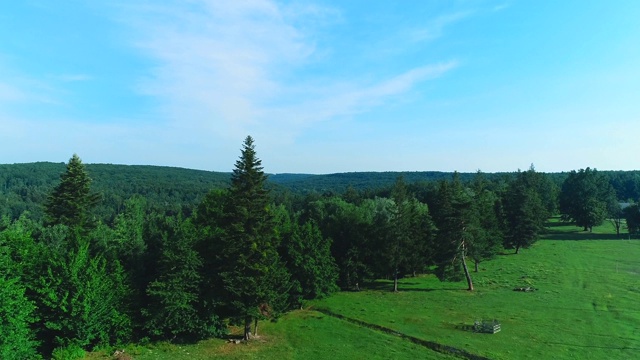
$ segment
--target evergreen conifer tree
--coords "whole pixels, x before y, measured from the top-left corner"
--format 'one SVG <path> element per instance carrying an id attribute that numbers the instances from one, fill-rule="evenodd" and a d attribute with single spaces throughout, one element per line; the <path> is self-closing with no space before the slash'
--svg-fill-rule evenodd
<path id="1" fill-rule="evenodd" d="M 32 240 L 29 234 L 22 231 L 18 226 L 10 225 L 10 227 L 0 232 L 0 359 L 14 360 L 31 359 L 40 359 L 35 350 L 39 344 L 35 339 L 35 334 L 30 327 L 36 320 L 34 303 L 27 298 L 24 273 L 31 269 L 25 269 L 27 265 L 21 261 L 24 255 L 36 255 L 30 252 Z"/>
<path id="2" fill-rule="evenodd" d="M 162 232 L 162 245 L 160 258 L 158 264 L 158 277 L 148 285 L 146 292 L 149 298 L 149 304 L 144 312 L 147 321 L 145 327 L 153 337 L 164 339 L 175 339 L 179 341 L 193 340 L 212 335 L 219 335 L 220 324 L 217 319 L 212 323 L 208 322 L 201 316 L 200 307 L 201 300 L 199 296 L 200 290 L 202 261 L 195 249 L 197 231 L 189 220 L 184 221 L 179 218 L 165 218 L 164 228 Z"/>
<path id="3" fill-rule="evenodd" d="M 516 179 L 510 184 L 504 198 L 505 208 L 504 210 L 506 223 L 505 240 L 505 248 L 513 248 L 517 254 L 521 248 L 527 248 L 537 241 L 539 233 L 542 229 L 547 218 L 547 213 L 543 204 L 540 196 L 535 187 L 528 180 L 534 170 L 532 169 L 525 172 L 519 172 Z"/>
<path id="4" fill-rule="evenodd" d="M 289 296 L 285 288 L 289 282 L 289 277 L 279 259 L 277 251 L 278 244 L 273 221 L 269 208 L 269 195 L 265 188 L 266 176 L 261 165 L 261 161 L 257 158 L 253 139 L 249 135 L 244 142 L 240 157 L 236 164 L 232 174 L 225 223 L 226 230 L 221 251 L 221 272 L 228 303 L 235 317 L 241 318 L 244 322 L 244 339 L 248 341 L 251 336 L 251 326 L 254 321 L 257 328 L 259 318 L 266 316 L 278 306 L 282 306 L 283 299 Z"/>
<path id="5" fill-rule="evenodd" d="M 479 226 L 478 219 L 473 212 L 472 199 L 468 190 L 461 183 L 457 171 L 451 183 L 443 181 L 438 192 L 436 224 L 438 228 L 436 252 L 436 275 L 442 280 L 460 280 L 463 273 L 467 281 L 469 291 L 473 291 L 473 283 L 466 262 L 466 257 L 468 250 L 473 245 L 475 229 Z"/>
<path id="6" fill-rule="evenodd" d="M 43 337 L 45 348 L 48 352 L 55 347 L 74 345 L 87 348 L 100 344 L 106 345 L 129 340 L 131 335 L 131 320 L 127 313 L 126 298 L 130 291 L 126 284 L 124 271 L 117 261 L 109 266 L 102 255 L 92 256 L 89 250 L 89 241 L 85 238 L 80 237 L 72 241 L 75 245 L 69 248 L 66 254 L 51 253 L 48 269 L 40 277 L 38 290 L 38 311 L 44 324 Z"/>
<path id="7" fill-rule="evenodd" d="M 74 228 L 80 228 L 85 232 L 92 228 L 93 224 L 90 213 L 99 200 L 99 196 L 90 190 L 91 180 L 86 171 L 84 165 L 78 155 L 74 154 L 69 161 L 66 168 L 66 172 L 61 175 L 60 182 L 53 190 L 49 196 L 45 205 L 45 210 L 47 217 L 47 223 L 50 225 L 62 224 Z"/>

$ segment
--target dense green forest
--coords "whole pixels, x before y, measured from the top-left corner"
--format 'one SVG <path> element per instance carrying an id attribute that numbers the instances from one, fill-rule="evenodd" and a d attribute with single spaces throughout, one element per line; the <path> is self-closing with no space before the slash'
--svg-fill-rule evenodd
<path id="1" fill-rule="evenodd" d="M 339 290 L 357 290 L 366 282 L 381 278 L 393 280 L 393 291 L 402 291 L 397 279 L 431 272 L 443 281 L 466 279 L 467 290 L 474 291 L 473 276 L 480 264 L 505 251 L 518 253 L 537 241 L 549 216 L 557 214 L 587 231 L 608 220 L 621 232 L 638 233 L 640 214 L 636 201 L 640 198 L 640 172 L 601 172 L 590 168 L 558 174 L 542 174 L 533 169 L 500 174 L 419 172 L 399 173 L 354 173 L 329 175 L 265 174 L 251 137 L 246 138 L 232 174 L 162 167 L 107 165 L 85 165 L 76 154 L 65 164 L 44 163 L 0 165 L 0 215 L 0 312 L 4 321 L 0 333 L 0 359 L 61 358 L 99 346 L 160 340 L 187 342 L 226 334 L 230 325 L 242 327 L 244 341 L 258 336 L 259 321 L 273 319 L 311 299 L 325 297 Z"/>
<path id="2" fill-rule="evenodd" d="M 93 213 L 106 223 L 111 223 L 122 210 L 126 200 L 135 195 L 144 196 L 148 206 L 189 214 L 211 189 L 225 188 L 229 184 L 231 173 L 217 172 L 157 166 L 100 164 L 86 164 L 86 171 L 92 179 L 92 189 L 102 197 Z M 424 193 L 431 184 L 452 178 L 453 173 L 441 172 L 356 172 L 321 175 L 301 174 L 268 174 L 267 187 L 275 194 L 274 198 L 281 199 L 293 196 L 337 195 L 356 190 L 360 196 L 373 197 L 389 191 L 399 176 L 403 177 L 416 194 Z M 65 170 L 65 163 L 38 162 L 23 164 L 0 164 L 0 214 L 16 219 L 25 211 L 29 211 L 31 219 L 42 221 L 44 201 L 59 179 L 59 175 Z M 640 171 L 601 171 L 607 178 L 620 201 L 632 202 L 640 197 Z M 508 182 L 518 173 L 484 173 L 485 178 L 493 182 Z M 560 188 L 569 173 L 546 173 L 547 177 Z M 467 184 L 475 177 L 476 173 L 458 173 L 459 179 Z"/>

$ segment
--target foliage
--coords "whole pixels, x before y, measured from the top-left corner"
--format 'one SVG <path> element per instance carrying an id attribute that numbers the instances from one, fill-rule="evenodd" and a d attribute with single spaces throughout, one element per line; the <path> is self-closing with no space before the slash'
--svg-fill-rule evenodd
<path id="1" fill-rule="evenodd" d="M 537 176 L 534 169 L 533 168 L 524 172 L 520 172 L 515 180 L 510 183 L 503 200 L 504 204 L 504 212 L 506 227 L 504 247 L 514 249 L 517 254 L 521 248 L 528 248 L 536 242 L 547 218 L 547 214 L 539 192 L 535 185 L 535 181 L 530 181 Z"/>
<path id="2" fill-rule="evenodd" d="M 80 360 L 84 358 L 86 354 L 83 348 L 75 344 L 71 344 L 66 346 L 57 348 L 53 350 L 52 355 L 52 360 Z"/>
<path id="3" fill-rule="evenodd" d="M 478 226 L 478 220 L 473 211 L 471 192 L 462 185 L 458 176 L 455 173 L 451 182 L 441 181 L 435 203 L 435 212 L 434 221 L 438 230 L 435 248 L 436 274 L 440 280 L 456 281 L 462 278 L 463 274 L 468 276 L 464 257 L 468 247 L 473 241 L 473 229 Z M 469 280 L 469 290 L 473 289 Z"/>
<path id="4" fill-rule="evenodd" d="M 21 280 L 20 271 L 16 268 L 19 266 L 12 261 L 6 241 L 1 238 L 0 243 L 0 358 L 10 360 L 35 359 L 39 358 L 36 351 L 38 344 L 30 327 L 36 321 L 35 314 L 35 306 L 25 295 L 25 288 Z M 0 234 L 0 238 L 5 236 Z"/>
<path id="5" fill-rule="evenodd" d="M 106 344 L 129 340 L 131 335 L 131 322 L 127 312 L 125 300 L 130 290 L 126 287 L 125 275 L 122 268 L 117 263 L 108 268 L 105 259 L 101 256 L 91 256 L 87 239 L 78 235 L 70 240 L 70 245 L 66 254 L 51 253 L 46 273 L 40 275 L 38 292 L 39 314 L 42 320 L 44 329 L 43 340 L 46 346 L 52 347 L 65 346 L 73 344 L 89 348 L 99 344 Z"/>
<path id="6" fill-rule="evenodd" d="M 180 341 L 197 339 L 220 334 L 220 325 L 215 318 L 213 323 L 207 323 L 206 319 L 202 318 L 199 310 L 202 261 L 194 247 L 197 237 L 195 228 L 190 221 L 183 221 L 178 218 L 165 218 L 164 230 L 162 234 L 162 248 L 158 266 L 158 277 L 148 285 L 147 291 L 149 305 L 144 311 L 146 322 L 145 327 L 152 336 L 161 339 L 176 339 Z"/>
<path id="7" fill-rule="evenodd" d="M 224 290 L 224 284 L 222 278 L 219 274 L 222 267 L 222 260 L 221 253 L 223 246 L 223 239 L 225 235 L 224 228 L 224 208 L 228 198 L 228 191 L 225 189 L 214 189 L 209 192 L 198 206 L 197 210 L 193 218 L 193 221 L 198 231 L 198 240 L 195 247 L 203 263 L 201 271 L 200 307 L 203 317 L 214 318 L 223 315 L 228 315 L 223 307 L 221 296 Z"/>
<path id="8" fill-rule="evenodd" d="M 301 219 L 312 219 L 317 223 L 324 238 L 331 239 L 331 253 L 337 264 L 340 272 L 338 280 L 339 286 L 346 289 L 357 289 L 366 279 L 371 277 L 371 260 L 373 256 L 371 252 L 371 227 L 373 220 L 371 212 L 365 210 L 371 206 L 371 200 L 365 202 L 360 206 L 349 203 L 338 197 L 323 198 L 309 203 L 306 210 Z"/>
<path id="9" fill-rule="evenodd" d="M 640 231 L 640 208 L 638 204 L 632 204 L 624 209 L 623 210 L 623 215 L 626 221 L 627 229 L 630 234 L 638 234 Z"/>
<path id="10" fill-rule="evenodd" d="M 175 214 L 181 211 L 188 215 L 191 208 L 200 202 L 205 194 L 212 188 L 220 188 L 228 186 L 230 174 L 225 173 L 157 166 L 101 164 L 85 164 L 86 171 L 92 179 L 92 189 L 101 196 L 101 201 L 91 213 L 104 223 L 111 224 L 127 200 L 135 195 L 144 197 L 149 209 L 170 209 Z M 7 215 L 13 220 L 18 218 L 25 211 L 30 211 L 34 220 L 41 221 L 44 217 L 43 206 L 52 190 L 59 182 L 61 173 L 65 172 L 65 164 L 59 163 L 38 162 L 38 163 L 0 165 L 0 216 Z"/>
<path id="11" fill-rule="evenodd" d="M 220 274 L 224 283 L 226 301 L 235 316 L 244 320 L 245 324 L 244 338 L 249 340 L 251 321 L 256 321 L 265 314 L 264 307 L 268 306 L 277 311 L 277 307 L 285 306 L 288 290 L 289 276 L 279 259 L 277 251 L 277 239 L 269 205 L 268 193 L 265 187 L 266 177 L 262 170 L 261 162 L 256 155 L 254 141 L 249 135 L 244 142 L 240 158 L 236 163 L 232 176 L 229 197 L 230 201 L 226 204 L 225 219 L 225 234 L 221 250 L 222 266 Z"/>
<path id="12" fill-rule="evenodd" d="M 97 204 L 99 200 L 99 196 L 90 190 L 91 181 L 80 158 L 75 153 L 67 164 L 66 172 L 60 176 L 60 182 L 53 190 L 47 200 L 45 209 L 48 224 L 53 225 L 61 224 L 73 228 L 79 228 L 85 231 L 93 227 L 93 222 L 90 212 Z"/>
<path id="13" fill-rule="evenodd" d="M 467 244 L 467 252 L 469 257 L 473 259 L 475 266 L 475 272 L 479 271 L 479 265 L 482 261 L 494 258 L 502 248 L 504 240 L 504 235 L 505 227 L 503 221 L 503 211 L 502 202 L 499 196 L 494 192 L 488 189 L 489 185 L 482 174 L 478 173 L 472 184 L 473 198 L 473 211 L 477 221 L 469 229 L 472 233 L 472 241 Z"/>
<path id="14" fill-rule="evenodd" d="M 575 222 L 577 226 L 583 227 L 585 231 L 590 230 L 595 226 L 600 225 L 608 215 L 608 210 L 612 208 L 611 203 L 616 202 L 615 192 L 609 183 L 605 175 L 601 174 L 595 169 L 586 168 L 578 171 L 571 171 L 563 184 L 560 194 L 560 210 L 564 219 L 571 220 Z"/>
<path id="15" fill-rule="evenodd" d="M 391 193 L 392 198 L 376 198 L 372 200 L 364 200 L 362 209 L 371 215 L 367 216 L 372 219 L 371 226 L 368 232 L 372 239 L 370 253 L 375 254 L 374 261 L 370 266 L 376 270 L 378 276 L 393 278 L 396 285 L 398 278 L 410 273 L 414 275 L 418 272 L 423 272 L 430 263 L 435 230 L 427 206 L 418 202 L 408 190 L 403 178 L 398 178 Z M 394 291 L 398 291 L 397 286 L 394 286 Z"/>
<path id="16" fill-rule="evenodd" d="M 31 209 L 40 188 L 56 180 L 35 179 L 32 188 L 21 178 L 24 199 L 7 191 L 20 181 L 0 182 L 3 197 L 0 203 L 0 242 L 7 267 L 0 269 L 0 310 L 17 330 L 0 334 L 13 337 L 25 349 L 34 349 L 40 342 L 43 355 L 58 354 L 135 339 L 156 339 L 183 342 L 224 334 L 223 324 L 244 324 L 244 338 L 249 338 L 252 322 L 257 328 L 258 320 L 277 317 L 284 311 L 336 292 L 338 283 L 344 289 L 366 290 L 370 286 L 411 289 L 393 298 L 413 299 L 427 275 L 420 275 L 433 270 L 443 280 L 460 280 L 465 273 L 470 289 L 473 285 L 464 259 L 472 259 L 476 265 L 495 257 L 501 245 L 517 250 L 529 247 L 537 240 L 547 216 L 557 209 L 557 186 L 573 174 L 539 174 L 531 167 L 528 171 L 506 174 L 454 174 L 453 181 L 428 182 L 422 173 L 406 174 L 407 184 L 394 173 L 338 174 L 324 176 L 294 175 L 268 177 L 264 173 L 251 138 L 247 136 L 233 174 L 218 174 L 226 181 L 213 181 L 216 175 L 183 169 L 95 165 L 84 167 L 79 158 L 71 159 L 58 187 L 39 203 L 52 207 L 54 195 L 71 203 L 76 215 L 62 216 L 43 227 L 42 216 L 26 212 L 15 222 L 15 209 Z M 474 278 L 484 295 L 492 276 L 502 277 L 490 261 Z M 633 178 L 604 172 L 597 187 L 606 188 L 610 178 L 633 192 Z M 88 173 L 97 178 L 94 184 L 106 201 L 93 210 L 85 197 L 92 198 Z M 630 231 L 638 231 L 637 208 L 633 205 L 624 212 Z M 71 192 L 64 181 L 77 185 L 83 191 Z M 373 319 L 367 307 L 350 305 Z M 430 289 L 445 290 L 447 285 L 429 283 Z M 397 311 L 399 305 L 388 304 L 387 314 Z M 187 172 L 194 177 L 190 181 L 179 176 Z M 611 209 L 614 197 L 608 196 L 607 207 Z M 582 232 L 561 235 L 573 239 Z M 448 173 L 431 174 L 440 178 Z M 518 277 L 529 284 L 529 277 Z M 230 182 L 228 190 L 219 188 Z"/>
<path id="17" fill-rule="evenodd" d="M 401 288 L 409 290 L 396 294 L 388 293 L 393 286 L 391 280 L 379 280 L 357 292 L 341 292 L 326 298 L 309 302 L 308 309 L 289 312 L 277 322 L 264 324 L 264 329 L 270 336 L 262 341 L 235 346 L 222 339 L 211 339 L 191 345 L 155 344 L 127 347 L 126 352 L 141 360 L 220 358 L 229 359 L 386 359 L 390 358 L 449 359 L 457 358 L 430 351 L 396 334 L 406 334 L 423 340 L 463 349 L 477 355 L 492 359 L 634 359 L 640 344 L 637 334 L 640 315 L 637 310 L 637 259 L 640 255 L 640 245 L 637 241 L 615 240 L 615 231 L 608 223 L 594 228 L 593 233 L 576 232 L 575 228 L 554 220 L 543 238 L 523 256 L 500 256 L 484 265 L 487 270 L 474 275 L 477 291 L 473 293 L 458 290 L 464 283 L 455 284 L 439 281 L 433 274 L 399 280 Z M 462 329 L 479 319 L 498 319 L 502 324 L 502 333 L 484 336 Z M 312 310 L 327 309 L 349 318 L 393 329 L 396 335 L 385 334 Z M 513 292 L 514 287 L 526 285 L 538 288 L 534 293 Z M 110 354 L 90 358 L 111 359 Z M 579 241 L 565 241 L 569 238 Z"/>
<path id="18" fill-rule="evenodd" d="M 321 298 L 329 295 L 337 290 L 338 268 L 331 253 L 331 241 L 323 237 L 316 223 L 312 220 L 307 220 L 302 226 L 294 222 L 291 231 L 284 235 L 280 247 L 281 256 L 291 276 L 292 285 L 291 291 L 294 304 L 300 304 L 303 299 Z"/>

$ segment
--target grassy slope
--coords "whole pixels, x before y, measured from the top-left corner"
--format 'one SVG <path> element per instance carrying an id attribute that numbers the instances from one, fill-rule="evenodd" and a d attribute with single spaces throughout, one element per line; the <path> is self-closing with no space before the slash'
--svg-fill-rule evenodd
<path id="1" fill-rule="evenodd" d="M 368 291 L 339 293 L 329 298 L 309 304 L 311 308 L 324 308 L 348 317 L 387 327 L 419 338 L 452 346 L 494 359 L 634 359 L 640 351 L 640 310 L 637 306 L 640 295 L 640 240 L 612 240 L 611 229 L 605 226 L 594 229 L 594 234 L 583 233 L 574 227 L 553 223 L 546 238 L 518 255 L 501 255 L 497 259 L 481 264 L 481 272 L 473 274 L 477 291 L 470 293 L 464 290 L 465 283 L 443 283 L 431 276 L 402 279 L 399 293 L 390 293 L 391 282 L 377 281 Z M 135 359 L 205 359 L 222 357 L 232 359 L 375 359 L 402 358 L 440 359 L 447 357 L 396 337 L 368 329 L 309 310 L 292 312 L 276 323 L 263 324 L 263 340 L 247 345 L 232 345 L 220 340 L 211 340 L 184 347 L 162 344 L 146 348 L 128 349 Z M 461 325 L 471 325 L 475 319 L 495 319 L 502 323 L 502 332 L 493 335 L 478 334 L 463 330 Z M 532 286 L 539 290 L 528 293 L 513 291 L 513 287 Z M 93 354 L 92 359 L 102 358 L 97 354 Z M 584 237 L 591 240 L 574 241 Z"/>

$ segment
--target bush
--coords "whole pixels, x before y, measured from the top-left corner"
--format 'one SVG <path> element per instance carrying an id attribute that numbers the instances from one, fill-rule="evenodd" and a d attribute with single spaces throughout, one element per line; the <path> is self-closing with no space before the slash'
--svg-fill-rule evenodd
<path id="1" fill-rule="evenodd" d="M 85 351 L 79 346 L 75 344 L 72 344 L 65 347 L 60 347 L 53 350 L 52 357 L 53 360 L 74 360 L 83 359 L 85 356 Z"/>

